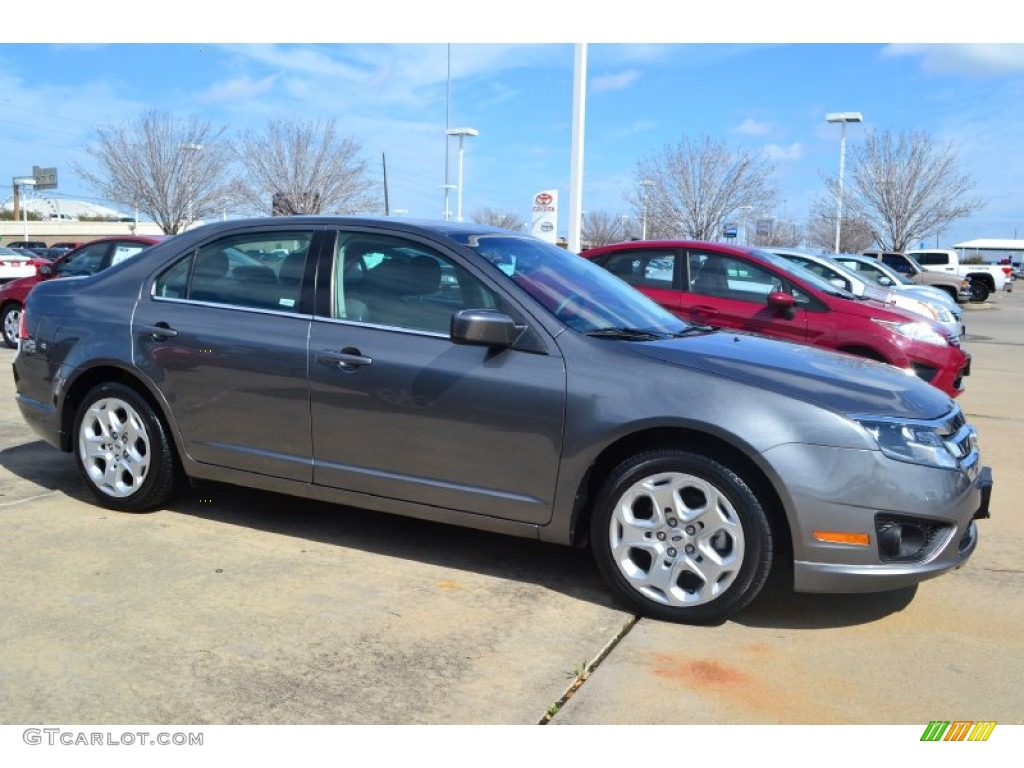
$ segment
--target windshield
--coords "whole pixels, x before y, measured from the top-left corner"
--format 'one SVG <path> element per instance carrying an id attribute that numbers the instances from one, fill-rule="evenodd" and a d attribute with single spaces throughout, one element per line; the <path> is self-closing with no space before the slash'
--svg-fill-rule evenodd
<path id="1" fill-rule="evenodd" d="M 898 285 L 916 285 L 912 280 L 895 271 L 881 261 L 868 257 L 863 259 L 859 258 L 839 257 L 840 262 L 852 270 L 867 274 L 871 280 L 877 283 L 880 277 L 886 277 Z"/>
<path id="2" fill-rule="evenodd" d="M 584 258 L 538 239 L 506 234 L 471 234 L 456 237 L 484 257 L 506 279 L 511 280 L 557 318 L 576 331 L 613 338 L 629 338 L 630 332 L 642 332 L 647 337 L 668 337 L 689 331 L 690 326 L 615 276 Z"/>
<path id="3" fill-rule="evenodd" d="M 846 290 L 837 286 L 824 278 L 812 272 L 806 268 L 785 258 L 763 250 L 751 249 L 753 253 L 785 272 L 824 293 L 850 299 L 856 298 L 853 294 Z"/>

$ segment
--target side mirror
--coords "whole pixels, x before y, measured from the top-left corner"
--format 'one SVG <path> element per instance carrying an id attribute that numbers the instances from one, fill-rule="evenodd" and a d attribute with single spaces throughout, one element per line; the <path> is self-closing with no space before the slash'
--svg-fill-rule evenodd
<path id="1" fill-rule="evenodd" d="M 768 307 L 775 311 L 787 319 L 793 319 L 796 314 L 796 301 L 794 297 L 787 293 L 779 291 L 775 291 L 768 294 L 766 301 Z"/>
<path id="2" fill-rule="evenodd" d="M 54 270 L 52 266 L 48 264 L 46 265 L 42 265 L 38 267 L 37 271 L 40 276 L 44 278 L 48 278 L 54 276 Z"/>
<path id="3" fill-rule="evenodd" d="M 893 286 L 894 281 L 886 275 L 882 275 L 878 277 L 876 282 L 880 285 L 887 287 Z"/>
<path id="4" fill-rule="evenodd" d="M 495 310 L 483 309 L 469 309 L 456 312 L 451 319 L 450 337 L 452 342 L 456 344 L 493 347 L 498 348 L 507 348 L 513 345 L 523 329 L 517 326 L 512 318 Z"/>

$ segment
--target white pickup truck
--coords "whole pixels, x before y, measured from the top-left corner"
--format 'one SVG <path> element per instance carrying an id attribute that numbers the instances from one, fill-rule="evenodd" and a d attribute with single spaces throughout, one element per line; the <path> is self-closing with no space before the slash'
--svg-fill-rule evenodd
<path id="1" fill-rule="evenodd" d="M 1013 267 L 994 264 L 962 264 L 956 250 L 935 248 L 937 249 L 916 249 L 905 252 L 927 270 L 931 271 L 952 273 L 970 279 L 972 296 L 977 301 L 985 301 L 991 293 L 1006 290 L 1012 290 L 1013 281 L 1010 276 Z"/>

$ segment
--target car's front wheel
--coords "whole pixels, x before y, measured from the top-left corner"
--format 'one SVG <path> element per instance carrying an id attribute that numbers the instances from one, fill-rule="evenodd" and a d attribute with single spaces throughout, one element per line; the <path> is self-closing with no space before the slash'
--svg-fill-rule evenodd
<path id="1" fill-rule="evenodd" d="M 761 500 L 739 474 L 723 462 L 700 453 L 677 449 L 659 449 L 640 454 L 621 463 L 609 476 L 596 501 L 591 521 L 591 543 L 599 570 L 614 591 L 642 614 L 665 620 L 701 624 L 722 621 L 748 605 L 763 588 L 772 565 L 773 549 L 772 531 Z"/>
<path id="2" fill-rule="evenodd" d="M 18 336 L 19 328 L 22 312 L 22 305 L 13 302 L 6 305 L 0 313 L 0 327 L 2 327 L 3 342 L 9 348 L 15 349 L 18 345 Z"/>
<path id="3" fill-rule="evenodd" d="M 75 424 L 75 456 L 77 469 L 91 492 L 102 505 L 119 511 L 140 512 L 156 508 L 171 495 L 177 481 L 177 468 L 171 440 L 163 423 L 149 403 L 130 387 L 116 383 L 105 383 L 95 387 L 83 399 L 78 409 Z"/>

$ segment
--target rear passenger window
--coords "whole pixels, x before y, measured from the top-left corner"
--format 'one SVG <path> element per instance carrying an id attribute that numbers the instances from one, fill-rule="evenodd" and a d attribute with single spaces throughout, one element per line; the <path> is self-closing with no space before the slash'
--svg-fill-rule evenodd
<path id="1" fill-rule="evenodd" d="M 614 253 L 603 264 L 604 268 L 631 285 L 638 287 L 669 289 L 673 288 L 676 254 L 673 250 L 655 251 L 647 249 L 642 251 Z"/>
<path id="2" fill-rule="evenodd" d="M 277 232 L 224 238 L 202 246 L 189 257 L 173 265 L 158 278 L 154 287 L 154 295 L 159 298 L 182 299 L 235 306 L 294 312 L 298 312 L 302 278 L 312 236 L 312 232 Z"/>

